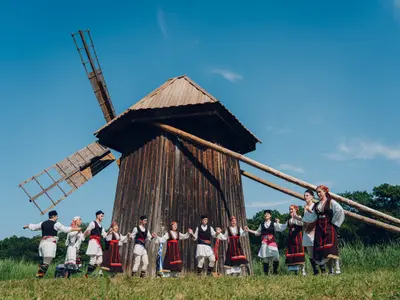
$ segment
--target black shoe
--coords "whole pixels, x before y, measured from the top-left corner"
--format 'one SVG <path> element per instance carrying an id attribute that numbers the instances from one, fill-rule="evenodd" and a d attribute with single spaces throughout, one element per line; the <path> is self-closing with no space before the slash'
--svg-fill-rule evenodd
<path id="1" fill-rule="evenodd" d="M 263 266 L 264 274 L 267 275 L 269 274 L 269 263 L 263 263 Z"/>
<path id="2" fill-rule="evenodd" d="M 203 269 L 204 268 L 201 268 L 197 267 L 197 275 L 200 276 L 202 275 Z"/>
<path id="3" fill-rule="evenodd" d="M 211 276 L 213 269 L 213 267 L 208 267 L 207 272 L 207 276 Z"/>
<path id="4" fill-rule="evenodd" d="M 319 267 L 322 275 L 323 274 L 326 273 L 326 270 L 324 265 L 320 265 Z"/>
<path id="5" fill-rule="evenodd" d="M 311 258 L 309 259 L 313 269 L 313 273 L 314 275 L 318 275 L 319 273 L 316 262 L 315 261 L 313 258 Z"/>
<path id="6" fill-rule="evenodd" d="M 140 278 L 144 278 L 146 274 L 146 272 L 145 271 L 141 271 Z"/>
<path id="7" fill-rule="evenodd" d="M 278 274 L 279 262 L 280 261 L 274 261 L 273 264 L 273 274 L 276 275 Z"/>

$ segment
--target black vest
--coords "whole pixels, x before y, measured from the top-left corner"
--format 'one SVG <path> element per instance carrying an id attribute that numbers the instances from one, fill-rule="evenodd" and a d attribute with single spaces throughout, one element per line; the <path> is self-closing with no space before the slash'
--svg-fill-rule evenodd
<path id="1" fill-rule="evenodd" d="M 272 220 L 269 226 L 270 227 L 265 227 L 264 222 L 261 223 L 261 235 L 265 235 L 270 234 L 274 236 L 275 236 L 274 222 L 273 224 Z"/>
<path id="2" fill-rule="evenodd" d="M 315 211 L 318 217 L 318 219 L 326 217 L 327 217 L 330 223 L 333 217 L 333 211 L 331 207 L 331 198 L 328 198 L 324 206 L 321 211 L 317 208 L 320 202 L 315 203 L 314 207 L 314 211 Z"/>
<path id="3" fill-rule="evenodd" d="M 91 230 L 91 235 L 94 236 L 100 236 L 101 238 L 102 228 L 102 227 L 98 225 L 99 224 L 95 221 L 94 220 L 95 228 Z"/>
<path id="4" fill-rule="evenodd" d="M 47 221 L 42 222 L 41 227 L 42 233 L 42 237 L 47 236 L 57 236 L 57 230 L 54 229 L 54 224 L 55 226 L 56 221 L 51 220 L 47 220 Z"/>
<path id="5" fill-rule="evenodd" d="M 145 246 L 145 241 L 147 237 L 148 233 L 148 229 L 146 228 L 144 232 L 141 230 L 139 226 L 137 226 L 137 233 L 135 239 L 135 244 L 139 244 L 143 246 Z"/>
<path id="6" fill-rule="evenodd" d="M 211 241 L 211 229 L 209 225 L 207 225 L 207 229 L 204 231 L 200 225 L 198 228 L 198 244 L 203 244 L 211 246 L 211 244 L 208 244 L 204 242 L 206 240 Z"/>

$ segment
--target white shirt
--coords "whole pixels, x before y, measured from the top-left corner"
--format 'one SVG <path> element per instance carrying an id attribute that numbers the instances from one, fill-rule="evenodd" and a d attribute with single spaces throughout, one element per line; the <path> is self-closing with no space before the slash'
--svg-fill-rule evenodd
<path id="1" fill-rule="evenodd" d="M 261 223 L 258 228 L 254 233 L 255 236 L 260 236 L 261 234 Z M 282 231 L 279 226 L 278 223 L 274 223 L 274 227 L 275 231 Z M 272 221 L 270 219 L 269 221 L 265 221 L 264 223 L 264 227 L 267 228 L 269 227 Z"/>
<path id="2" fill-rule="evenodd" d="M 119 246 L 122 246 L 122 244 L 127 242 L 128 238 L 128 237 L 126 234 L 125 236 L 120 234 L 116 232 L 112 232 L 108 233 L 105 239 L 107 240 L 105 241 L 111 241 L 115 235 L 116 240 L 120 241 L 118 243 Z"/>
<path id="3" fill-rule="evenodd" d="M 132 239 L 134 239 L 138 233 L 137 227 L 135 226 L 132 232 Z M 148 230 L 147 233 L 146 240 L 149 241 L 153 238 L 152 237 L 150 233 L 150 230 Z M 146 228 L 144 226 L 140 225 L 139 226 L 140 230 L 143 232 L 145 232 Z"/>
<path id="4" fill-rule="evenodd" d="M 53 227 L 57 232 L 61 231 L 62 232 L 67 233 L 71 232 L 72 227 L 67 227 L 63 225 L 59 222 L 56 222 Z M 41 222 L 37 224 L 29 224 L 28 227 L 29 230 L 34 231 L 41 230 L 41 226 L 43 222 Z"/>
<path id="5" fill-rule="evenodd" d="M 196 227 L 196 229 L 193 235 L 194 242 L 195 241 L 196 241 L 198 237 L 198 233 L 199 227 Z M 214 229 L 210 225 L 210 232 L 212 237 L 216 238 L 216 233 Z M 203 231 L 207 230 L 208 225 L 203 225 L 202 223 L 201 227 Z"/>
<path id="6" fill-rule="evenodd" d="M 85 231 L 85 234 L 89 234 L 96 226 L 95 227 L 95 222 L 96 222 L 99 227 L 102 227 L 101 235 L 104 239 L 105 238 L 107 234 L 104 228 L 100 223 L 96 221 L 92 221 L 91 223 L 90 221 L 90 223 Z"/>
<path id="7" fill-rule="evenodd" d="M 339 227 L 341 226 L 345 219 L 345 216 L 343 208 L 338 204 L 335 200 L 331 199 L 331 207 L 333 214 L 332 220 L 331 223 L 336 226 Z M 317 208 L 320 212 L 326 203 L 326 201 L 325 200 L 323 204 L 321 200 L 317 205 Z M 308 222 L 313 222 L 317 220 L 317 214 L 314 213 L 314 214 L 310 216 L 311 221 Z"/>
<path id="8" fill-rule="evenodd" d="M 220 235 L 219 238 L 222 240 L 227 240 L 229 237 L 229 230 L 226 230 L 225 233 Z M 233 235 L 237 235 L 237 226 L 232 227 L 230 226 L 229 228 L 231 232 Z M 242 237 L 246 235 L 247 233 L 240 227 L 239 226 L 240 237 Z"/>
<path id="9" fill-rule="evenodd" d="M 174 231 L 170 230 L 172 231 L 170 231 L 166 233 L 161 237 L 157 237 L 157 241 L 163 243 L 165 243 L 169 238 L 169 233 L 171 233 L 172 237 L 175 239 L 177 239 L 177 236 L 178 232 Z M 183 240 L 189 238 L 190 234 L 189 233 L 183 234 L 179 232 L 179 240 Z"/>

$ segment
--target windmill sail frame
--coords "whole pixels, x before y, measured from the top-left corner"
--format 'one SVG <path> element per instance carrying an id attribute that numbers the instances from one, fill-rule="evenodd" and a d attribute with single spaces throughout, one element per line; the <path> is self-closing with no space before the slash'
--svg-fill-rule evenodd
<path id="1" fill-rule="evenodd" d="M 66 158 L 19 184 L 19 187 L 29 196 L 29 201 L 33 203 L 43 215 L 62 201 L 110 164 L 116 160 L 110 149 L 103 146 L 96 141 Z M 50 206 L 42 210 L 37 201 L 41 196 L 47 196 L 51 203 Z M 33 195 L 28 191 L 28 183 L 36 183 L 39 188 L 40 192 Z M 61 196 L 54 200 L 50 192 L 55 188 L 58 188 L 57 192 L 61 192 Z M 45 186 L 42 182 L 46 180 L 52 183 Z"/>

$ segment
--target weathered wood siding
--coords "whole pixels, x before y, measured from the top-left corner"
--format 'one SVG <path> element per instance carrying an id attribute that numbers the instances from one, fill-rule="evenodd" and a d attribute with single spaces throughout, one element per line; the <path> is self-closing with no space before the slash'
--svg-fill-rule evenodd
<path id="1" fill-rule="evenodd" d="M 119 221 L 121 232 L 125 234 L 132 231 L 138 223 L 140 215 L 147 214 L 149 232 L 156 232 L 161 235 L 161 226 L 165 226 L 167 231 L 170 221 L 177 221 L 179 231 L 186 232 L 188 228 L 195 229 L 200 223 L 200 215 L 204 213 L 208 215 L 210 225 L 215 228 L 220 226 L 224 231 L 229 223 L 229 216 L 235 215 L 240 226 L 246 226 L 246 218 L 239 162 L 215 151 L 198 147 L 166 133 L 159 132 L 154 138 L 134 147 L 131 152 L 123 155 L 121 162 L 113 214 L 113 220 Z M 191 239 L 180 241 L 180 247 L 184 264 L 184 271 L 192 273 L 195 269 L 195 259 L 196 243 Z M 158 245 L 153 240 L 148 246 L 150 276 L 155 274 Z M 133 242 L 123 245 L 122 258 L 123 263 L 130 272 L 133 261 Z M 220 242 L 218 271 L 223 272 L 222 267 L 226 249 L 226 242 Z M 240 239 L 246 255 L 251 262 L 251 255 L 248 236 Z"/>

